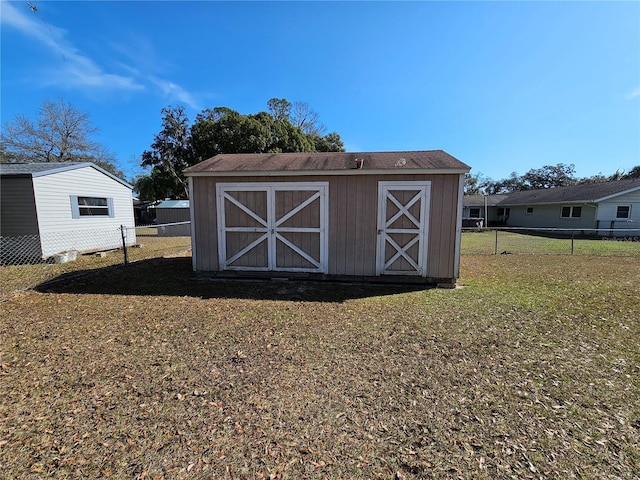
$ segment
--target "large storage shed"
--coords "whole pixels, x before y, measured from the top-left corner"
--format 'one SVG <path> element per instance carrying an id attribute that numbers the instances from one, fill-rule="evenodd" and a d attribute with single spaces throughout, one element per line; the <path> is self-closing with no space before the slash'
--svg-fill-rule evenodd
<path id="1" fill-rule="evenodd" d="M 27 261 L 39 258 L 45 259 L 66 251 L 89 251 L 116 248 L 122 245 L 120 226 L 127 227 L 126 243 L 131 246 L 135 241 L 132 189 L 130 185 L 94 164 L 86 162 L 51 163 L 21 163 L 0 165 L 0 210 L 2 245 L 1 254 L 2 260 Z"/>
<path id="2" fill-rule="evenodd" d="M 217 275 L 256 275 L 264 271 L 269 276 L 304 276 L 324 278 L 431 283 L 453 285 L 459 275 L 460 239 L 464 175 L 471 168 L 443 151 L 351 153 L 221 154 L 189 168 L 184 173 L 189 179 L 191 206 L 193 266 L 195 271 Z"/>

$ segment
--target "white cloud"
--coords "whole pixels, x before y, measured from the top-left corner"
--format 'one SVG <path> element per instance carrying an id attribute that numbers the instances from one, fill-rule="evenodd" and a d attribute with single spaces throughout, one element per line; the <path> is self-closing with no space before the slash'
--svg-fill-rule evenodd
<path id="1" fill-rule="evenodd" d="M 150 77 L 151 81 L 160 88 L 164 95 L 170 98 L 173 98 L 181 102 L 196 110 L 200 109 L 199 105 L 193 95 L 188 92 L 182 87 L 170 81 L 154 77 Z"/>
<path id="2" fill-rule="evenodd" d="M 632 99 L 640 97 L 640 87 L 637 87 L 631 92 L 627 95 L 626 96 L 627 99 Z"/>
<path id="3" fill-rule="evenodd" d="M 0 23 L 4 26 L 13 27 L 22 34 L 46 47 L 51 56 L 49 64 L 42 67 L 46 72 L 38 79 L 43 85 L 67 88 L 71 87 L 92 90 L 142 91 L 153 85 L 159 94 L 171 101 L 179 102 L 197 110 L 200 109 L 200 103 L 193 94 L 177 83 L 159 76 L 160 72 L 166 72 L 170 67 L 163 58 L 156 55 L 152 45 L 144 38 L 135 38 L 126 44 L 112 42 L 109 47 L 117 57 L 109 60 L 118 72 L 108 72 L 94 60 L 79 50 L 68 38 L 67 31 L 46 23 L 47 28 L 42 28 L 42 18 L 38 18 L 39 12 L 31 12 L 24 8 L 24 12 L 16 8 L 16 4 L 2 0 L 0 4 L 2 9 Z M 210 95 L 199 95 L 204 98 Z"/>
<path id="4" fill-rule="evenodd" d="M 141 90 L 146 88 L 132 77 L 106 72 L 90 58 L 82 53 L 72 44 L 65 39 L 67 31 L 48 24 L 45 30 L 36 19 L 20 11 L 10 2 L 2 1 L 2 10 L 1 23 L 16 29 L 26 36 L 47 47 L 52 55 L 52 62 L 56 65 L 47 67 L 46 84 L 67 87 L 80 87 L 123 90 Z M 38 11 L 33 13 L 38 16 Z"/>

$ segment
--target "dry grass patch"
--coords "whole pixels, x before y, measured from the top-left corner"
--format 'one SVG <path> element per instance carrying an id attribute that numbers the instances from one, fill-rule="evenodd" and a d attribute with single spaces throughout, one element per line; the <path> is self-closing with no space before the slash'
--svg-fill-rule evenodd
<path id="1" fill-rule="evenodd" d="M 640 468 L 640 386 L 639 261 L 633 258 L 500 256 L 463 258 L 463 290 L 427 290 L 300 283 L 229 283 L 193 281 L 188 258 L 145 262 L 57 287 L 48 293 L 26 292 L 0 304 L 0 433 L 0 477 L 239 478 L 632 478 Z"/>

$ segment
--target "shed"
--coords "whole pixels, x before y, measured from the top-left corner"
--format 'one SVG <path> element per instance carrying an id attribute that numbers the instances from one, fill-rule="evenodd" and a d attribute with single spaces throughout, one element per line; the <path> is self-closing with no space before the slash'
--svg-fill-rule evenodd
<path id="1" fill-rule="evenodd" d="M 156 222 L 158 225 L 158 235 L 163 236 L 190 236 L 190 221 L 190 217 L 189 200 L 166 200 L 155 206 L 156 214 Z"/>
<path id="2" fill-rule="evenodd" d="M 453 285 L 458 277 L 464 175 L 471 168 L 442 150 L 423 151 L 342 153 L 221 154 L 184 170 L 189 182 L 191 203 L 193 268 L 197 272 L 220 276 L 232 275 L 303 276 L 312 278 L 343 279 Z"/>
<path id="3" fill-rule="evenodd" d="M 61 252 L 74 251 L 80 252 L 116 248 L 122 245 L 120 225 L 127 227 L 126 244 L 135 244 L 132 186 L 92 163 L 84 162 L 67 163 L 17 163 L 0 165 L 0 211 L 3 259 L 24 257 L 45 259 Z"/>

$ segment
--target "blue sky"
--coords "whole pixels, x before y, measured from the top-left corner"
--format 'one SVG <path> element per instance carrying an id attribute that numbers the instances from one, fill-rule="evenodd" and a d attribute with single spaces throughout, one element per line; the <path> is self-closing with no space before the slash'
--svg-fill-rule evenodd
<path id="1" fill-rule="evenodd" d="M 374 151 L 443 149 L 470 165 L 475 172 L 496 180 L 548 164 L 575 164 L 577 176 L 609 174 L 640 164 L 640 2 L 168 2 L 103 2 L 31 1 L 38 11 L 34 12 L 26 1 L 1 1 L 1 117 L 3 124 L 18 115 L 33 117 L 44 100 L 64 99 L 89 114 L 99 133 L 97 139 L 115 153 L 128 176 L 141 172 L 135 160 L 151 143 L 161 124 L 161 107 L 184 104 L 191 120 L 203 109 L 222 105 L 246 114 L 266 110 L 266 101 L 273 97 L 306 102 L 319 113 L 326 130 L 339 132 L 348 151 Z"/>

